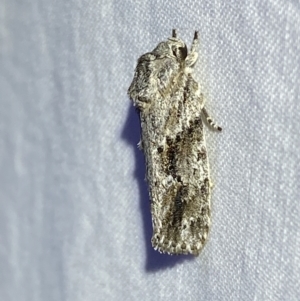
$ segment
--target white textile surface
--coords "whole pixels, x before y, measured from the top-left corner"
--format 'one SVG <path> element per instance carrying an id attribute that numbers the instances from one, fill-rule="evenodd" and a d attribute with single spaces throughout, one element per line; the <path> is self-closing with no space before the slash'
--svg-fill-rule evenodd
<path id="1" fill-rule="evenodd" d="M 0 301 L 121 300 L 284 300 L 291 301 L 300 299 L 300 4 L 298 0 L 235 1 L 231 0 L 140 1 L 120 0 L 55 0 L 1 0 L 0 5 L 0 295 Z M 162 255 L 151 248 L 151 220 L 143 154 L 137 147 L 140 130 L 138 117 L 126 93 L 132 79 L 136 61 L 140 55 L 153 49 L 157 43 L 170 37 L 172 28 L 177 28 L 179 37 L 190 45 L 195 28 L 200 31 L 200 55 L 195 74 L 203 88 L 210 113 L 223 128 L 222 134 L 205 129 L 214 186 L 212 198 L 212 228 L 208 242 L 199 257 Z"/>

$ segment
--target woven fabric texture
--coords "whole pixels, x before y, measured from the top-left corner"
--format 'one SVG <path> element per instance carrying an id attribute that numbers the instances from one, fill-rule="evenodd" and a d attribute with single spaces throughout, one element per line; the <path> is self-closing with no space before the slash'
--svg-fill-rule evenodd
<path id="1" fill-rule="evenodd" d="M 300 292 L 300 34 L 300 2 L 295 0 L 238 1 L 228 0 L 144 1 L 30 0 L 2 0 L 0 4 L 0 269 L 0 301 L 126 300 L 253 300 L 292 301 L 299 300 Z M 210 113 L 223 128 L 221 134 L 205 129 L 214 188 L 212 198 L 212 228 L 208 242 L 199 257 L 161 255 L 151 248 L 151 220 L 143 153 L 137 149 L 140 132 L 138 117 L 126 94 L 132 79 L 136 61 L 140 55 L 153 49 L 158 43 L 171 35 L 172 28 L 177 28 L 179 36 L 190 46 L 194 30 L 199 30 L 200 54 L 195 74 L 203 88 Z"/>

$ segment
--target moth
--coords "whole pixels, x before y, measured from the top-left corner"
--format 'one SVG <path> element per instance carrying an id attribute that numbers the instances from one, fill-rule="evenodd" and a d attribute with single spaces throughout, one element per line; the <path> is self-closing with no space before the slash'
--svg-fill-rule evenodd
<path id="1" fill-rule="evenodd" d="M 215 131 L 222 131 L 221 127 L 215 124 L 205 108 L 205 100 L 201 92 L 201 88 L 193 76 L 193 72 L 198 56 L 198 31 L 195 32 L 193 41 L 189 52 L 185 43 L 177 37 L 176 30 L 173 30 L 172 37 L 158 44 L 155 49 L 139 57 L 133 80 L 128 90 L 128 94 L 139 113 L 141 125 L 141 139 L 140 146 L 143 150 L 145 155 L 151 207 L 153 229 L 152 244 L 154 248 L 160 252 L 171 254 L 189 254 L 198 255 L 206 241 L 210 227 L 211 207 L 210 203 L 211 191 L 211 184 L 205 139 L 203 131 L 203 120 Z"/>

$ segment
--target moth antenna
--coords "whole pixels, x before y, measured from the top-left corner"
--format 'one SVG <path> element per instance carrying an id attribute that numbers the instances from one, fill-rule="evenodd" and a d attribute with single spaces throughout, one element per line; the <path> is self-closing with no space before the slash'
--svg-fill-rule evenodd
<path id="1" fill-rule="evenodd" d="M 198 31 L 195 31 L 194 36 L 194 40 L 198 39 Z"/>
<path id="2" fill-rule="evenodd" d="M 176 29 L 173 29 L 172 32 L 172 36 L 173 38 L 177 38 L 177 33 Z"/>
<path id="3" fill-rule="evenodd" d="M 191 48 L 191 52 L 197 51 L 197 50 L 199 39 L 198 31 L 195 31 L 194 34 L 194 36 Z"/>

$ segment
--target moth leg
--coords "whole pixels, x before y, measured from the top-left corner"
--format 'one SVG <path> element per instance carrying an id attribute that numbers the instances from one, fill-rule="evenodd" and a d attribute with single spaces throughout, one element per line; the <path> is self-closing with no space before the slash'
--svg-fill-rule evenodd
<path id="1" fill-rule="evenodd" d="M 206 120 L 206 121 L 209 125 L 211 127 L 215 130 L 220 131 L 222 131 L 222 128 L 214 122 L 212 118 L 210 116 L 205 107 L 203 107 L 202 110 L 202 112 Z"/>
<path id="2" fill-rule="evenodd" d="M 143 146 L 142 139 L 140 139 L 140 140 L 137 145 L 137 146 L 139 150 L 143 150 Z"/>

